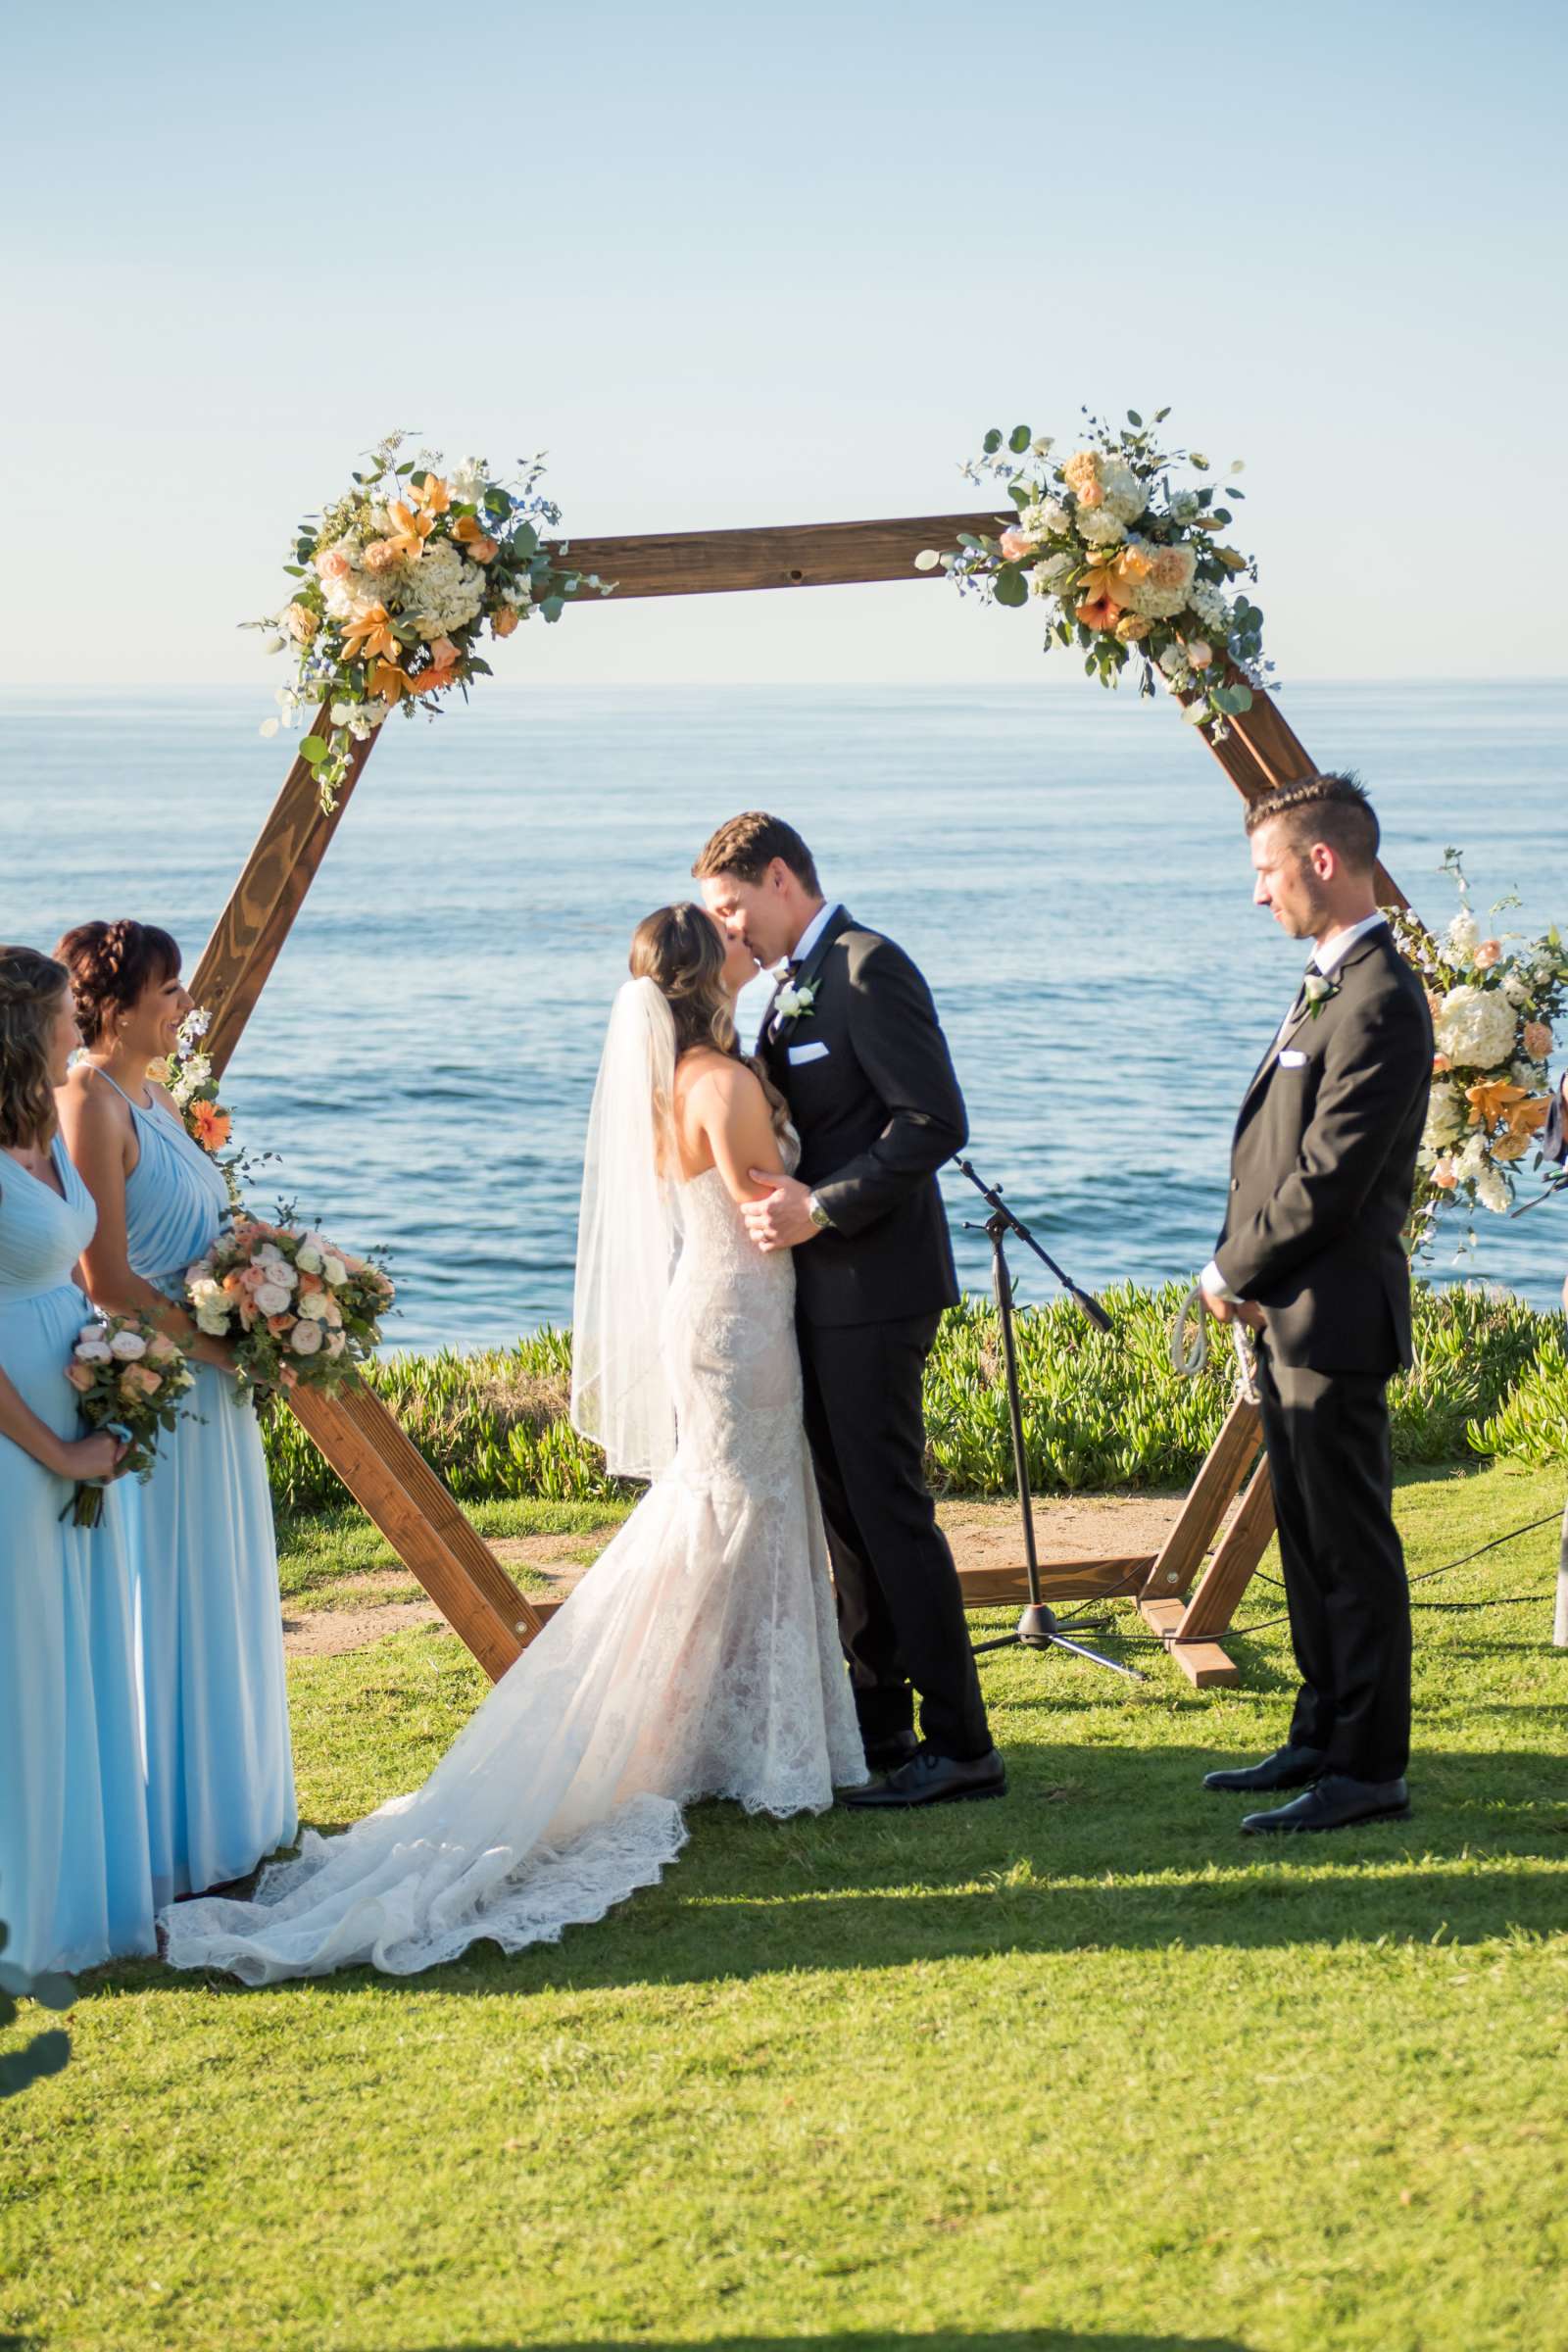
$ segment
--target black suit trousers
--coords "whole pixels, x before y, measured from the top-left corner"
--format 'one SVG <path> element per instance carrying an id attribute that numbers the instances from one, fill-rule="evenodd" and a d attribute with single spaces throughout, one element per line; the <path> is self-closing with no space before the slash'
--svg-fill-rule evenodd
<path id="1" fill-rule="evenodd" d="M 992 1745 L 955 1564 L 924 1480 L 923 1370 L 941 1321 L 938 1313 L 907 1320 L 826 1327 L 799 1320 L 806 1419 L 834 1571 L 841 1640 L 849 1664 L 862 1736 L 869 1744 L 913 1726 L 913 1690 L 920 1692 L 920 1732 L 935 1751 L 965 1760 L 985 1755 Z"/>
<path id="2" fill-rule="evenodd" d="M 1362 1372 L 1322 1372 L 1275 1362 L 1266 1339 L 1257 1350 L 1261 1416 L 1273 1487 L 1293 1642 L 1301 1683 L 1290 1734 L 1291 1742 L 1324 1750 L 1331 1771 L 1377 1784 L 1404 1775 L 1409 1754 L 1411 1642 L 1408 1591 L 1402 1549 L 1392 1514 L 1392 1454 L 1386 1377 Z"/>

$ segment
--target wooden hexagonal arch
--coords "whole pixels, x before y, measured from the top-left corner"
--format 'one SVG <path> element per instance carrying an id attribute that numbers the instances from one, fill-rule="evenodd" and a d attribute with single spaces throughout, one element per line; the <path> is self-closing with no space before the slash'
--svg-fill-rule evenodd
<path id="1" fill-rule="evenodd" d="M 520 1596 L 441 1479 L 368 1387 L 354 1381 L 334 1398 L 300 1391 L 291 1408 L 332 1466 L 493 1679 L 500 1677 L 557 1605 Z M 1052 1601 L 1136 1593 L 1144 1615 L 1197 1685 L 1237 1679 L 1219 1641 L 1273 1531 L 1273 1501 L 1255 1408 L 1236 1402 L 1159 1554 L 1042 1561 L 1043 1590 Z M 958 514 L 570 541 L 571 566 L 614 582 L 613 600 L 944 578 L 913 567 L 922 549 L 957 544 L 960 532 L 995 532 L 996 515 Z M 314 768 L 297 759 L 190 981 L 193 996 L 213 1014 L 206 1047 L 219 1073 L 231 1057 L 377 739 L 357 745 L 332 811 L 321 810 Z M 1202 736 L 1232 783 L 1249 803 L 1314 770 L 1314 763 L 1272 702 L 1260 696 L 1221 742 Z M 1022 1562 L 1015 1569 L 959 1572 L 969 1606 L 1025 1599 Z M 1403 896 L 1380 867 L 1380 904 L 1402 906 Z M 310 731 L 327 732 L 323 710 Z"/>

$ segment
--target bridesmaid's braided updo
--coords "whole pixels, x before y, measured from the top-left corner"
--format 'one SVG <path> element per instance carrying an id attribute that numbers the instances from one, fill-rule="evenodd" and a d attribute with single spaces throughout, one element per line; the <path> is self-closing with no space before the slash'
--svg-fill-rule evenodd
<path id="1" fill-rule="evenodd" d="M 70 975 L 62 964 L 25 946 L 0 944 L 0 1148 L 44 1149 L 52 1142 L 58 1125 L 50 1058 L 50 1032 L 62 993 L 69 987 Z"/>
<path id="2" fill-rule="evenodd" d="M 178 976 L 181 959 L 177 944 L 166 930 L 122 917 L 112 922 L 92 921 L 75 926 L 61 939 L 54 953 L 69 969 L 81 1042 L 89 1049 L 96 1047 L 112 1027 L 116 1013 L 131 1009 L 149 984 L 161 985 Z"/>

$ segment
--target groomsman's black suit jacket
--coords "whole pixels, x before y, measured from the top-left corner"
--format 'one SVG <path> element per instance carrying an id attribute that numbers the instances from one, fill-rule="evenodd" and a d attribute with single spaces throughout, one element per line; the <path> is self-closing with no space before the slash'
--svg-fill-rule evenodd
<path id="1" fill-rule="evenodd" d="M 768 1072 L 786 1098 L 804 1148 L 799 1176 L 815 1191 L 834 1227 L 795 1250 L 799 1312 L 815 1325 L 845 1325 L 899 1321 L 936 1313 L 959 1298 L 950 1235 L 934 1172 L 967 1141 L 965 1107 L 928 986 L 905 952 L 838 908 L 797 974 L 794 986 L 816 989 L 810 1011 L 776 1024 L 771 1006 L 759 1047 Z"/>
<path id="2" fill-rule="evenodd" d="M 1234 1139 L 1229 1212 L 1214 1257 L 1230 1290 L 1266 1309 L 1270 1351 L 1278 1362 L 1328 1372 L 1391 1373 L 1411 1360 L 1410 1282 L 1400 1237 L 1411 1203 L 1416 1154 L 1427 1112 L 1433 1051 L 1432 1025 L 1421 982 L 1383 925 L 1357 939 L 1331 976 L 1336 991 L 1314 1015 L 1307 1009 L 1290 1022 L 1256 1072 L 1242 1105 Z"/>

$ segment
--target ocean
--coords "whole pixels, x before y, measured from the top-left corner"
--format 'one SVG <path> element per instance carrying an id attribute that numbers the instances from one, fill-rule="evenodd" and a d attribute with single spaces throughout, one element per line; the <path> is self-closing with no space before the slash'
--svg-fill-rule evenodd
<path id="1" fill-rule="evenodd" d="M 1230 1128 L 1246 1081 L 1295 992 L 1304 954 L 1253 906 L 1240 801 L 1212 757 L 1170 708 L 1066 679 L 1019 688 L 492 688 L 438 719 L 388 724 L 231 1065 L 224 1091 L 244 1146 L 279 1154 L 251 1196 L 264 1208 L 281 1196 L 349 1246 L 385 1245 L 401 1294 L 390 1345 L 473 1348 L 569 1318 L 581 1145 L 607 1010 L 635 922 L 655 906 L 690 894 L 691 858 L 715 823 L 749 806 L 784 813 L 813 845 L 827 893 L 908 949 L 933 986 L 970 1110 L 972 1157 L 1079 1283 L 1188 1281 L 1208 1257 L 1222 1217 Z M 147 692 L 13 690 L 4 695 L 2 935 L 47 949 L 75 920 L 130 914 L 171 928 L 192 966 L 284 775 L 289 746 L 257 736 L 268 692 L 226 687 Z M 1463 847 L 1478 912 L 1516 892 L 1494 926 L 1530 932 L 1568 915 L 1568 682 L 1298 685 L 1282 707 L 1320 764 L 1356 767 L 1375 794 L 1389 867 L 1429 919 L 1447 920 L 1455 894 L 1438 868 L 1446 844 Z M 1568 1266 L 1568 1199 L 1510 1221 L 1481 1214 L 1473 1257 L 1457 1218 L 1430 1267 L 1436 1278 L 1491 1280 L 1550 1305 Z M 951 1170 L 944 1180 L 964 1282 L 984 1288 L 990 1265 L 978 1200 Z M 1051 1295 L 1046 1269 L 1020 1253 L 1013 1269 L 1021 1298 Z M 761 986 L 743 999 L 743 1023 L 760 1018 Z"/>

